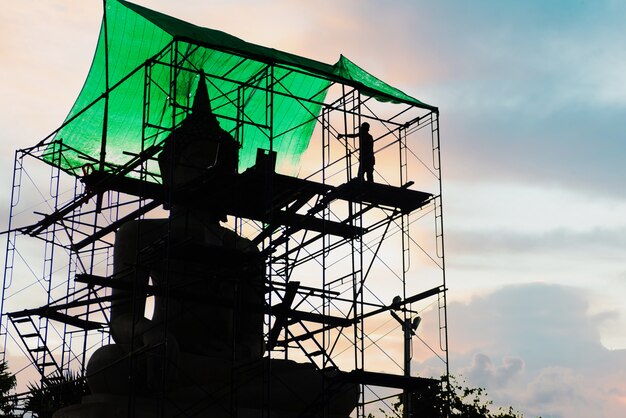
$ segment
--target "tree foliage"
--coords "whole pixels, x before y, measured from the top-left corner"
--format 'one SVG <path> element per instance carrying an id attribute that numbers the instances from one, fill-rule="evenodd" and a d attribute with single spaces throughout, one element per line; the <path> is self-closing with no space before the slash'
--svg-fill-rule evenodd
<path id="1" fill-rule="evenodd" d="M 51 418 L 52 414 L 63 407 L 79 403 L 84 395 L 88 394 L 88 388 L 85 379 L 70 371 L 65 373 L 58 372 L 47 378 L 40 384 L 29 384 L 29 394 L 26 400 L 25 410 L 30 412 L 39 418 Z"/>
<path id="2" fill-rule="evenodd" d="M 411 395 L 410 400 L 414 418 L 422 417 L 473 418 L 523 418 L 522 414 L 515 411 L 513 407 L 501 408 L 493 412 L 493 401 L 487 398 L 488 394 L 484 388 L 474 388 L 466 387 L 464 383 L 459 383 L 456 378 L 451 377 L 449 388 L 449 392 L 440 385 L 425 386 L 419 391 Z M 397 401 L 392 404 L 392 414 L 380 409 L 385 418 L 403 418 L 403 400 L 400 396 Z M 375 418 L 374 414 L 369 414 L 368 418 Z"/>
<path id="3" fill-rule="evenodd" d="M 0 409 L 1 417 L 15 417 L 15 410 L 17 406 L 17 399 L 15 394 L 11 393 L 15 388 L 17 383 L 16 378 L 8 369 L 8 363 L 5 361 L 0 361 Z"/>
<path id="4" fill-rule="evenodd" d="M 492 412 L 493 401 L 487 398 L 488 394 L 484 388 L 469 388 L 460 383 L 453 377 L 451 377 L 450 386 L 449 402 L 450 410 L 450 417 L 457 418 L 523 418 L 522 414 L 515 411 L 510 405 L 507 409 L 499 408 L 497 412 Z"/>

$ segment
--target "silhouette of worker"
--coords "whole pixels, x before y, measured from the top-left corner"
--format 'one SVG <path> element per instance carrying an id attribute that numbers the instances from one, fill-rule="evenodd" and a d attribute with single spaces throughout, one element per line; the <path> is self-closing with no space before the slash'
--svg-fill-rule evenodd
<path id="1" fill-rule="evenodd" d="M 367 182 L 373 182 L 373 174 L 375 162 L 373 143 L 373 138 L 369 132 L 370 125 L 366 122 L 361 124 L 358 134 L 339 134 L 336 138 L 341 139 L 342 137 L 351 138 L 359 138 L 359 163 L 358 178 L 363 181 L 366 176 Z"/>

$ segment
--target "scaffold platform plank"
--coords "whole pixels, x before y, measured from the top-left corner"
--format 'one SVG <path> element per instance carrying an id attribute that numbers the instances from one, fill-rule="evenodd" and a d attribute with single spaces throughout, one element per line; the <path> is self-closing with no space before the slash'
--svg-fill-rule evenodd
<path id="1" fill-rule="evenodd" d="M 82 179 L 88 188 L 104 192 L 100 188 L 102 184 L 106 189 L 165 203 L 169 193 L 173 202 L 185 204 L 203 205 L 226 214 L 268 223 L 272 223 L 349 238 L 364 234 L 364 229 L 347 224 L 323 219 L 297 213 L 289 207 L 295 204 L 299 205 L 317 195 L 323 195 L 333 188 L 319 183 L 274 173 L 270 173 L 254 170 L 249 170 L 241 174 L 216 176 L 209 172 L 197 181 L 171 194 L 164 186 L 154 183 L 150 183 L 136 179 L 99 172 L 95 172 Z"/>
<path id="2" fill-rule="evenodd" d="M 95 172 L 82 178 L 86 186 L 99 192 L 104 188 L 163 203 L 169 201 L 180 204 L 202 205 L 225 214 L 273 224 L 285 225 L 296 230 L 302 229 L 349 238 L 362 235 L 367 230 L 343 222 L 331 221 L 313 216 L 324 206 L 335 200 L 339 200 L 398 210 L 403 213 L 409 213 L 425 205 L 432 199 L 433 195 L 429 193 L 393 186 L 354 179 L 339 186 L 333 186 L 259 169 L 253 167 L 240 174 L 219 174 L 209 170 L 206 175 L 175 191 L 168 190 L 162 185 L 128 177 L 99 172 Z M 315 196 L 319 196 L 322 202 L 320 208 L 312 208 L 306 215 L 295 212 Z"/>
<path id="3" fill-rule="evenodd" d="M 43 317 L 80 328 L 84 330 L 91 330 L 103 328 L 103 324 L 97 322 L 85 320 L 78 317 L 59 312 L 52 307 L 47 307 L 25 310 L 18 312 L 13 312 L 8 314 L 11 319 L 17 318 L 21 318 L 33 315 Z M 34 336 L 39 336 L 38 332 L 33 334 L 26 334 L 21 337 L 28 338 Z"/>
<path id="4" fill-rule="evenodd" d="M 406 214 L 418 209 L 429 202 L 433 195 L 428 193 L 409 189 L 404 187 L 397 187 L 389 185 L 353 179 L 353 180 L 336 187 L 332 194 L 334 198 L 357 203 L 367 203 L 377 206 L 397 209 Z"/>
<path id="5" fill-rule="evenodd" d="M 435 379 L 409 376 L 396 375 L 384 373 L 366 371 L 362 370 L 353 370 L 355 371 L 341 373 L 337 378 L 341 381 L 382 387 L 403 389 L 406 390 L 418 390 L 425 387 L 429 387 L 433 385 L 440 384 L 440 381 Z"/>

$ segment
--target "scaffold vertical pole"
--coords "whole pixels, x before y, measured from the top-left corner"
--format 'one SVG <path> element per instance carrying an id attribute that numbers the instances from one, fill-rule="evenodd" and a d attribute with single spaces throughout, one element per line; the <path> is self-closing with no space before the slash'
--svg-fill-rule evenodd
<path id="1" fill-rule="evenodd" d="M 408 214 L 402 214 L 400 218 L 402 264 L 401 268 L 402 290 L 402 298 L 404 301 L 407 297 L 407 274 L 410 268 L 410 235 L 409 228 L 410 222 Z M 403 309 L 402 321 L 403 319 L 404 359 L 404 374 L 407 378 L 411 376 L 411 354 L 412 346 L 411 319 L 406 306 Z M 399 174 L 400 184 L 403 188 L 408 180 L 408 151 L 406 127 L 400 126 L 398 130 L 399 162 Z M 411 402 L 411 393 L 406 389 L 402 394 L 403 414 L 404 418 L 411 418 L 413 415 L 413 410 Z"/>
<path id="2" fill-rule="evenodd" d="M 438 176 L 439 192 L 435 199 L 435 224 L 436 246 L 437 257 L 439 258 L 442 271 L 443 292 L 439 294 L 438 298 L 439 326 L 439 345 L 445 356 L 445 374 L 444 389 L 446 394 L 450 395 L 450 381 L 448 335 L 447 314 L 447 291 L 445 261 L 444 232 L 443 206 L 442 195 L 443 191 L 442 180 L 440 141 L 439 116 L 438 112 L 431 114 L 432 119 L 431 132 L 433 155 L 433 165 Z M 449 416 L 450 412 L 449 410 L 442 411 L 444 416 Z M 450 405 L 448 402 L 444 402 L 444 408 Z"/>

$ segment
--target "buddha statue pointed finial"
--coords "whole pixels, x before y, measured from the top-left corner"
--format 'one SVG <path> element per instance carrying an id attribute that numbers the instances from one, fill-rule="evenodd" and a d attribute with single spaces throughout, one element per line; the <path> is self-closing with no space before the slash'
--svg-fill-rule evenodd
<path id="1" fill-rule="evenodd" d="M 201 70 L 199 74 L 199 79 L 196 91 L 194 96 L 191 114 L 193 115 L 201 116 L 211 115 L 214 119 L 215 117 L 212 112 L 210 100 L 204 71 Z"/>

